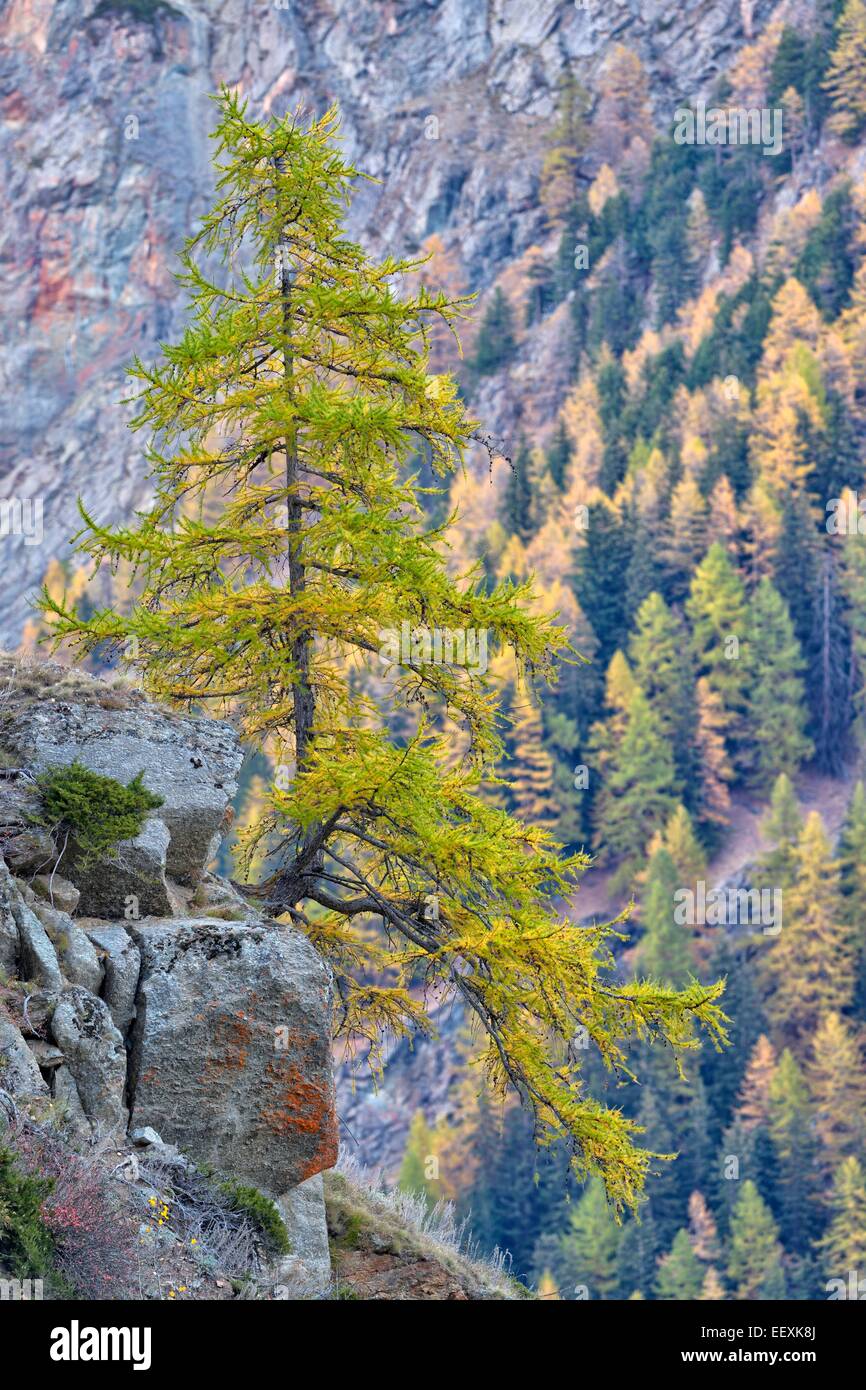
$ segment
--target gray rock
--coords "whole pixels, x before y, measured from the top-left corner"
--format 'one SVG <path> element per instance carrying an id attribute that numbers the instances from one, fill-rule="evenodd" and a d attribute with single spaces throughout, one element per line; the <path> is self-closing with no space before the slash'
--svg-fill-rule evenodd
<path id="1" fill-rule="evenodd" d="M 291 1253 L 280 1261 L 275 1277 L 277 1284 L 286 1285 L 289 1297 L 321 1295 L 328 1291 L 331 1283 L 331 1264 L 322 1174 L 318 1173 L 276 1200 L 276 1204 L 284 1220 L 291 1245 Z"/>
<path id="2" fill-rule="evenodd" d="M 57 954 L 44 926 L 19 894 L 12 899 L 12 912 L 19 932 L 20 946 L 19 973 L 22 979 L 34 982 L 49 991 L 59 991 L 63 984 Z"/>
<path id="3" fill-rule="evenodd" d="M 66 912 L 53 908 L 46 902 L 35 898 L 31 909 L 41 922 L 49 936 L 58 956 L 63 974 L 69 983 L 83 986 L 92 993 L 98 994 L 102 985 L 104 971 L 94 946 L 85 933 Z"/>
<path id="4" fill-rule="evenodd" d="M 108 857 L 81 869 L 74 861 L 70 870 L 74 875 L 81 894 L 79 905 L 82 914 L 108 919 L 123 918 L 128 912 L 139 917 L 171 914 L 172 906 L 166 882 L 166 855 L 169 844 L 169 830 L 159 819 L 149 818 L 145 822 L 139 835 L 133 840 L 119 843 Z"/>
<path id="5" fill-rule="evenodd" d="M 130 1130 L 129 1138 L 132 1143 L 138 1147 L 159 1146 L 163 1146 L 163 1141 L 160 1135 L 151 1127 L 141 1127 Z"/>
<path id="6" fill-rule="evenodd" d="M 77 1086 L 69 1067 L 63 1064 L 54 1071 L 52 1079 L 52 1094 L 58 1108 L 59 1127 L 74 1141 L 86 1143 L 92 1139 L 93 1135 L 90 1123 L 83 1107 Z"/>
<path id="7" fill-rule="evenodd" d="M 41 1074 L 37 1061 L 19 1030 L 11 1021 L 0 1015 L 0 1088 L 17 1098 L 26 1099 L 36 1098 L 47 1099 L 49 1094 L 47 1086 Z"/>
<path id="8" fill-rule="evenodd" d="M 79 890 L 67 879 L 59 874 L 41 874 L 35 876 L 33 880 L 33 888 L 38 895 L 49 902 L 52 907 L 70 915 L 76 911 L 80 897 Z"/>
<path id="9" fill-rule="evenodd" d="M 142 952 L 142 967 L 130 1062 L 131 1112 L 135 1128 L 151 1126 L 184 1151 L 276 1197 L 337 1161 L 337 1136 L 330 1049 L 331 974 L 307 939 L 296 930 L 270 923 L 248 925 L 203 919 L 180 922 L 155 921 L 130 928 Z"/>
<path id="10" fill-rule="evenodd" d="M 164 866 L 171 879 L 193 884 L 207 863 L 215 836 L 220 832 L 227 806 L 236 792 L 242 756 L 237 735 L 229 724 L 205 718 L 185 718 L 145 705 L 129 708 L 108 708 L 98 703 L 72 703 L 46 698 L 39 701 L 12 705 L 3 741 L 34 774 L 51 765 L 67 765 L 77 760 L 96 773 L 128 782 L 141 771 L 145 787 L 164 799 L 150 825 L 164 824 L 169 834 Z M 136 888 L 112 893 L 104 875 L 96 883 L 66 867 L 66 872 L 82 891 L 81 912 L 91 915 L 122 915 L 122 897 Z M 169 912 L 168 903 L 152 901 L 142 893 L 141 915 Z M 143 847 L 133 842 L 145 855 L 147 869 L 157 846 L 151 837 Z M 130 860 L 130 852 L 124 847 L 120 858 Z"/>
<path id="11" fill-rule="evenodd" d="M 115 1026 L 105 1003 L 78 985 L 62 992 L 51 1022 L 51 1033 L 62 1050 L 79 1095 L 83 1109 L 92 1127 L 103 1133 L 113 1133 L 126 1127 L 124 1096 L 126 1073 L 126 1056 L 121 1035 Z"/>
<path id="12" fill-rule="evenodd" d="M 64 1061 L 64 1056 L 61 1050 L 53 1044 L 41 1039 L 29 1040 L 27 1044 L 41 1071 L 52 1070 L 62 1065 Z"/>
<path id="13" fill-rule="evenodd" d="M 16 889 L 10 873 L 3 859 L 0 857 L 0 969 L 9 977 L 14 976 L 17 972 L 20 943 L 19 932 L 12 909 L 12 904 Z"/>
<path id="14" fill-rule="evenodd" d="M 57 858 L 58 852 L 47 829 L 34 825 L 31 818 L 39 814 L 40 804 L 38 793 L 31 778 L 18 777 L 13 780 L 0 777 L 0 851 L 11 872 L 16 875 L 37 873 L 46 868 L 51 869 Z"/>
<path id="15" fill-rule="evenodd" d="M 104 977 L 102 996 L 110 1011 L 115 1025 L 122 1034 L 126 1035 L 135 1015 L 135 1003 L 141 960 L 139 949 L 126 930 L 122 926 L 107 924 L 92 925 L 88 923 L 82 925 L 93 945 L 103 957 Z"/>

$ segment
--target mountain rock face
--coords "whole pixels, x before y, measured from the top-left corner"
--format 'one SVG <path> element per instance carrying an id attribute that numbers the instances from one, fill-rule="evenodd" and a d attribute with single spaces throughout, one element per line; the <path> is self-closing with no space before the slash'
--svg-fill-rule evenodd
<path id="1" fill-rule="evenodd" d="M 411 253 L 435 232 L 456 256 L 466 286 L 483 291 L 511 261 L 547 236 L 538 190 L 545 136 L 554 113 L 557 78 L 568 68 L 592 88 L 612 42 L 628 43 L 645 64 L 660 119 L 668 120 L 680 99 L 700 94 L 745 38 L 739 0 L 688 0 L 676 6 L 629 0 L 375 0 L 7 0 L 0 14 L 0 168 L 4 183 L 4 227 L 0 252 L 9 335 L 1 348 L 0 501 L 6 500 L 0 536 L 5 601 L 0 619 L 0 641 L 17 646 L 31 595 L 52 559 L 68 557 L 68 539 L 78 527 L 77 495 L 100 521 L 125 519 L 149 495 L 141 441 L 126 431 L 132 408 L 122 403 L 125 367 L 136 353 L 146 361 L 183 328 L 185 300 L 173 276 L 176 252 L 209 202 L 213 182 L 207 133 L 213 120 L 208 95 L 222 83 L 240 86 L 257 109 L 283 112 L 300 102 L 317 111 L 339 101 L 347 153 L 380 183 L 360 183 L 350 217 L 351 231 L 377 253 Z M 520 393 L 535 393 L 550 412 L 560 403 L 556 323 L 545 322 L 526 335 L 514 373 Z M 506 432 L 514 421 L 504 394 L 488 391 L 480 405 L 488 429 Z M 741 7 L 757 29 L 772 7 L 760 0 Z"/>
<path id="2" fill-rule="evenodd" d="M 330 1281 L 323 1192 L 313 1180 L 338 1159 L 331 1050 L 331 975 L 305 935 L 257 915 L 231 887 L 206 871 L 217 828 L 234 789 L 241 754 L 232 728 L 214 721 L 176 719 L 139 695 L 51 665 L 19 668 L 7 659 L 0 663 L 0 968 L 0 1094 L 16 1106 L 50 1108 L 73 1147 L 85 1147 L 96 1139 L 126 1145 L 126 1132 L 177 1147 L 191 1159 L 280 1202 L 295 1254 L 273 1274 L 282 1285 L 321 1292 Z M 42 863 L 21 855 L 21 838 L 40 801 L 33 774 L 62 758 L 64 729 L 83 760 L 123 782 L 145 768 L 145 786 L 161 784 L 166 799 L 145 824 L 160 827 L 166 850 L 160 870 L 166 912 L 147 916 L 141 883 L 119 910 L 95 912 L 87 893 L 93 875 L 66 861 L 46 830 L 39 841 Z M 122 843 L 99 865 L 99 881 L 129 883 L 132 842 Z"/>

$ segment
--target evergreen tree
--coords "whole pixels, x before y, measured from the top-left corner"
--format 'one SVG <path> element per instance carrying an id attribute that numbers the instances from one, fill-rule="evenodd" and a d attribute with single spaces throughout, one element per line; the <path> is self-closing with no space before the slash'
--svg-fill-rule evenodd
<path id="1" fill-rule="evenodd" d="M 771 795 L 770 809 L 761 824 L 761 831 L 774 847 L 758 857 L 756 880 L 758 886 L 778 887 L 784 890 L 792 886 L 797 873 L 798 859 L 797 847 L 803 830 L 803 822 L 792 784 L 787 774 L 782 771 L 775 781 Z"/>
<path id="2" fill-rule="evenodd" d="M 732 1216 L 727 1272 L 737 1300 L 760 1300 L 785 1298 L 785 1284 L 782 1266 L 782 1254 L 775 1223 L 770 1212 L 752 1181 L 747 1180 L 743 1185 Z"/>
<path id="3" fill-rule="evenodd" d="M 398 1186 L 401 1190 L 424 1198 L 431 1207 L 442 1194 L 437 1180 L 432 1175 L 431 1159 L 435 1158 L 435 1136 L 422 1111 L 418 1109 L 412 1119 L 398 1179 Z"/>
<path id="4" fill-rule="evenodd" d="M 725 935 L 721 939 L 711 958 L 710 971 L 726 978 L 726 1009 L 729 1019 L 731 1046 L 723 1052 L 705 1052 L 701 1059 L 701 1068 L 707 1090 L 713 1100 L 710 1138 L 714 1146 L 720 1141 L 721 1132 L 731 1119 L 748 1060 L 761 1033 L 766 1025 L 761 998 L 758 992 L 754 954 L 756 949 L 748 943 L 737 943 Z"/>
<path id="5" fill-rule="evenodd" d="M 681 620 L 670 610 L 661 595 L 656 592 L 649 595 L 638 610 L 629 646 L 629 654 L 634 675 L 657 719 L 663 736 L 671 743 L 679 779 L 684 786 L 690 785 L 694 769 L 691 739 L 695 717 L 693 699 L 694 677 L 690 667 L 688 642 Z"/>
<path id="6" fill-rule="evenodd" d="M 645 844 L 655 830 L 661 830 L 675 803 L 676 778 L 672 751 L 642 691 L 636 688 L 629 704 L 627 722 L 621 745 L 613 760 L 605 785 L 602 819 L 598 828 L 598 837 L 609 857 L 622 863 L 620 881 L 625 882 L 639 864 Z"/>
<path id="7" fill-rule="evenodd" d="M 516 341 L 514 333 L 512 307 L 501 289 L 497 287 L 483 316 L 476 341 L 473 363 L 475 372 L 479 375 L 486 375 L 497 371 L 511 361 L 516 350 Z"/>
<path id="8" fill-rule="evenodd" d="M 843 822 L 838 845 L 843 917 L 850 930 L 855 956 L 855 979 L 854 1008 L 858 1018 L 866 1017 L 866 914 L 866 788 L 861 780 L 856 785 Z"/>
<path id="9" fill-rule="evenodd" d="M 656 1296 L 662 1300 L 693 1301 L 700 1297 L 704 1279 L 704 1269 L 694 1250 L 687 1230 L 682 1228 L 677 1234 L 669 1252 L 660 1259 L 656 1283 Z"/>
<path id="10" fill-rule="evenodd" d="M 619 1242 L 619 1229 L 614 1221 L 606 1201 L 602 1184 L 592 1179 L 573 1211 L 567 1232 L 560 1239 L 562 1258 L 567 1269 L 570 1290 L 560 1286 L 566 1297 L 578 1290 L 586 1289 L 590 1299 L 606 1299 L 614 1295 L 618 1284 L 617 1253 Z"/>
<path id="11" fill-rule="evenodd" d="M 638 1293 L 645 1298 L 652 1298 L 659 1253 L 659 1247 L 651 1201 L 642 1208 L 640 1221 L 631 1217 L 624 1225 L 617 1255 L 618 1280 L 617 1297 L 627 1299 Z"/>
<path id="12" fill-rule="evenodd" d="M 866 6 L 862 0 L 846 0 L 838 31 L 838 41 L 833 53 L 824 86 L 831 98 L 833 110 L 829 123 L 831 129 L 849 139 L 855 140 L 866 124 Z"/>
<path id="13" fill-rule="evenodd" d="M 572 445 L 564 420 L 560 418 L 547 451 L 547 460 L 551 476 L 559 489 L 563 490 L 572 452 Z"/>
<path id="14" fill-rule="evenodd" d="M 841 1278 L 847 1282 L 850 1271 L 855 1271 L 859 1278 L 866 1264 L 866 1176 L 859 1160 L 852 1155 L 841 1162 L 836 1171 L 830 1200 L 831 1218 L 829 1228 L 819 1244 L 823 1264 L 828 1278 Z"/>
<path id="15" fill-rule="evenodd" d="M 793 887 L 783 892 L 783 922 L 781 931 L 767 951 L 766 970 L 771 992 L 767 1008 L 774 1024 L 796 1053 L 806 1039 L 814 1036 L 820 1018 L 829 1011 L 845 1008 L 852 998 L 854 983 L 854 956 L 848 928 L 843 924 L 838 865 L 833 859 L 820 816 L 815 811 L 808 816 L 797 850 L 797 872 Z"/>
<path id="16" fill-rule="evenodd" d="M 752 782 L 760 789 L 768 790 L 776 776 L 782 772 L 793 773 L 813 749 L 804 732 L 807 717 L 801 673 L 804 662 L 784 603 L 768 579 L 763 579 L 758 586 L 751 603 L 749 644 L 752 681 L 748 699 L 747 731 L 748 745 L 743 751 L 743 759 L 750 765 Z"/>
<path id="17" fill-rule="evenodd" d="M 518 536 L 524 543 L 530 540 L 535 530 L 533 518 L 533 492 L 530 474 L 532 461 L 530 451 L 525 442 L 521 440 L 521 445 L 513 462 L 509 468 L 501 515 L 501 521 L 507 533 Z"/>
<path id="18" fill-rule="evenodd" d="M 582 1020 L 599 1049 L 617 1064 L 636 1024 L 681 1042 L 696 1020 L 719 1029 L 718 990 L 690 989 L 682 997 L 599 978 L 604 930 L 574 932 L 555 904 L 570 898 L 587 857 L 565 856 L 543 831 L 522 825 L 484 800 L 484 779 L 501 754 L 495 693 L 487 675 L 455 657 L 433 660 L 422 633 L 484 630 L 515 666 L 551 680 L 568 639 L 553 619 L 531 611 L 531 588 L 451 577 L 443 528 L 430 528 L 410 468 L 422 443 L 436 475 L 454 473 L 475 431 L 450 377 L 430 374 L 425 325 L 456 322 L 463 306 L 425 288 L 401 293 L 416 264 L 387 260 L 379 266 L 345 236 L 343 223 L 354 172 L 334 142 L 336 111 L 308 124 L 295 113 L 257 124 L 239 96 L 225 89 L 219 99 L 217 200 L 186 249 L 183 277 L 194 298 L 189 327 L 157 364 L 132 369 L 141 390 L 135 423 L 155 436 L 149 455 L 155 503 L 128 527 L 104 528 L 85 513 L 79 547 L 100 565 L 127 562 L 144 577 L 141 599 L 124 612 L 98 608 L 87 618 L 46 593 L 42 601 L 56 637 L 92 651 L 137 640 L 138 665 L 153 692 L 178 705 L 233 714 L 242 732 L 292 772 L 286 787 L 275 785 L 247 850 L 274 837 L 274 874 L 247 890 L 272 918 L 287 916 L 329 958 L 339 981 L 344 1029 L 376 1040 L 383 1030 L 410 1036 L 424 1019 L 424 1006 L 410 989 L 422 967 L 433 997 L 454 991 L 486 1031 L 486 1073 L 496 1091 L 516 1090 L 546 1129 L 570 1142 L 578 1166 L 603 1174 L 614 1205 L 634 1204 L 650 1159 L 618 1109 L 601 1114 L 575 1078 L 574 1021 Z M 381 705 L 354 673 L 372 655 L 389 680 Z M 392 738 L 385 715 L 427 710 L 408 738 Z M 509 345 L 503 299 L 495 332 L 488 316 L 487 340 L 500 355 Z M 189 503 L 219 497 L 215 519 L 191 519 Z M 407 619 L 417 634 L 408 662 L 397 639 Z M 455 764 L 454 728 L 460 728 L 467 754 Z"/>
<path id="19" fill-rule="evenodd" d="M 688 928 L 677 924 L 674 919 L 675 892 L 685 885 L 671 855 L 666 848 L 660 847 L 652 856 L 649 866 L 642 910 L 644 930 L 639 949 L 640 969 L 646 976 L 675 985 L 685 984 L 694 971 L 689 949 Z"/>
<path id="20" fill-rule="evenodd" d="M 630 551 L 628 534 L 610 500 L 600 498 L 589 506 L 584 543 L 578 553 L 575 592 L 582 611 L 587 615 L 598 641 L 598 659 L 605 668 L 615 651 L 622 647 L 625 630 L 625 610 L 622 577 L 627 570 Z"/>
<path id="21" fill-rule="evenodd" d="M 821 1147 L 821 1160 L 825 1170 L 833 1171 L 844 1157 L 861 1150 L 866 1134 L 866 1079 L 861 1041 L 837 1012 L 830 1012 L 821 1021 L 814 1034 L 812 1054 L 807 1066 L 807 1076 L 814 1104 L 815 1126 Z"/>
<path id="22" fill-rule="evenodd" d="M 746 703 L 751 676 L 747 637 L 747 609 L 742 582 L 732 566 L 724 548 L 716 541 L 695 571 L 686 608 L 692 627 L 692 644 L 700 675 L 705 676 L 711 691 L 719 696 L 726 721 L 728 748 L 735 766 L 740 766 L 744 757 Z"/>
<path id="23" fill-rule="evenodd" d="M 513 722 L 513 744 L 510 774 L 511 800 L 514 812 L 521 820 L 550 831 L 557 822 L 559 810 L 555 793 L 555 774 L 553 761 L 544 742 L 541 712 L 528 691 L 515 691 L 511 714 Z"/>
<path id="24" fill-rule="evenodd" d="M 808 1088 L 802 1072 L 790 1050 L 784 1049 L 770 1084 L 769 1129 L 779 1161 L 778 1185 L 780 1234 L 786 1251 L 801 1258 L 807 1257 L 821 1210 L 818 1201 L 817 1147 Z"/>

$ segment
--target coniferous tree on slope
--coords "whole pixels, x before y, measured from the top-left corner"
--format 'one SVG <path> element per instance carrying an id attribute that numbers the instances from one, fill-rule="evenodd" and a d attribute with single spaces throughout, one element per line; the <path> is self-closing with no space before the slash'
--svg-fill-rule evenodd
<path id="1" fill-rule="evenodd" d="M 751 683 L 748 695 L 747 729 L 744 759 L 750 766 L 750 779 L 759 789 L 768 790 L 779 773 L 793 774 L 813 750 L 805 734 L 807 715 L 801 674 L 804 662 L 785 605 L 769 580 L 765 579 L 758 586 L 751 603 L 749 640 Z"/>
<path id="2" fill-rule="evenodd" d="M 217 202 L 186 249 L 184 279 L 193 296 L 190 325 L 157 365 L 136 364 L 139 428 L 148 428 L 155 503 L 130 526 L 107 530 L 86 515 L 81 547 L 97 561 L 137 564 L 145 591 L 129 613 L 100 609 L 86 618 L 45 595 L 55 634 L 91 650 L 135 642 L 150 688 L 168 701 L 236 714 L 248 739 L 265 743 L 292 773 L 287 787 L 275 785 L 255 833 L 277 843 L 274 874 L 257 891 L 269 910 L 303 929 L 335 966 L 345 1028 L 375 1039 L 383 1028 L 405 1033 L 425 1024 L 424 1009 L 407 987 L 423 968 L 428 984 L 456 992 L 490 1040 L 485 1069 L 495 1089 L 514 1088 L 549 1131 L 571 1143 L 577 1160 L 603 1173 L 613 1202 L 634 1203 L 650 1160 L 621 1114 L 583 1096 L 576 1078 L 575 1021 L 581 1019 L 597 1047 L 616 1064 L 630 1035 L 651 1030 L 686 1045 L 697 1021 L 718 1028 L 717 989 L 693 986 L 681 997 L 639 984 L 599 983 L 606 930 L 557 930 L 556 899 L 570 898 L 586 856 L 561 856 L 550 838 L 487 804 L 480 792 L 484 771 L 500 757 L 496 702 L 484 672 L 453 659 L 400 661 L 386 639 L 405 623 L 446 632 L 483 630 L 533 676 L 552 676 L 566 639 L 553 620 L 528 612 L 529 588 L 484 585 L 478 571 L 455 581 L 448 573 L 442 532 L 429 527 L 407 467 L 422 443 L 435 473 L 448 475 L 475 433 L 451 379 L 427 373 L 426 325 L 454 321 L 462 307 L 424 288 L 401 298 L 395 284 L 417 266 L 388 260 L 377 266 L 343 232 L 352 170 L 334 142 L 335 112 L 307 125 L 297 114 L 257 124 L 228 90 L 219 97 Z M 429 712 L 401 742 L 390 738 L 375 700 L 351 673 L 370 659 L 389 682 L 387 703 Z M 215 520 L 191 519 L 187 503 L 204 493 L 222 499 Z M 393 983 L 373 987 L 367 980 L 387 966 Z M 222 261 L 219 284 L 206 268 Z M 457 725 L 462 758 L 454 764 Z"/>

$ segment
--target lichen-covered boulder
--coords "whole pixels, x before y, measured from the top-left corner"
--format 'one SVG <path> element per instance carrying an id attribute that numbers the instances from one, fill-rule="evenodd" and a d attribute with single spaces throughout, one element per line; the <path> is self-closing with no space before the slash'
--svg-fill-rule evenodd
<path id="1" fill-rule="evenodd" d="M 125 1130 L 127 1117 L 124 1101 L 126 1074 L 126 1055 L 122 1036 L 114 1024 L 106 1004 L 81 986 L 75 986 L 63 991 L 52 1016 L 50 1032 L 62 1052 L 85 1114 L 92 1128 L 103 1135 Z"/>
<path id="2" fill-rule="evenodd" d="M 4 747 L 34 776 L 51 765 L 67 765 L 77 761 L 94 772 L 127 783 L 142 771 L 144 785 L 164 801 L 154 816 L 169 832 L 164 866 L 169 877 L 181 883 L 194 883 L 212 855 L 214 840 L 223 825 L 227 805 L 235 795 L 242 756 L 238 736 L 229 724 L 211 719 L 182 717 L 129 698 L 128 707 L 113 707 L 103 683 L 76 672 L 81 688 L 74 701 L 52 698 L 50 686 L 41 699 L 12 699 L 3 730 Z M 114 915 L 100 912 L 82 900 L 81 911 L 93 915 Z M 82 888 L 78 875 L 64 868 L 77 887 Z M 167 905 L 154 909 L 142 908 L 142 912 L 169 912 Z"/>
<path id="3" fill-rule="evenodd" d="M 241 923 L 199 919 L 129 924 L 143 958 L 130 1060 L 131 1123 L 137 1128 L 150 1127 L 198 1160 L 207 1162 L 276 1197 L 336 1162 L 337 1132 L 330 1047 L 332 986 L 330 972 L 306 937 L 294 929 L 271 922 Z"/>

